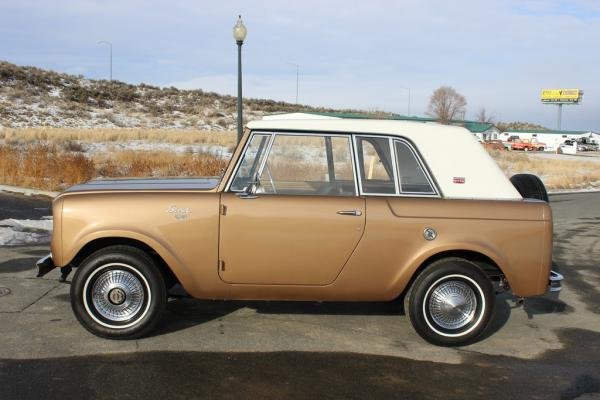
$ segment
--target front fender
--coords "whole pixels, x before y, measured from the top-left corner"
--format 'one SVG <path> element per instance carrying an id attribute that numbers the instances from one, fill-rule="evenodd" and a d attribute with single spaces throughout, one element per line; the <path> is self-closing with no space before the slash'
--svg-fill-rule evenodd
<path id="1" fill-rule="evenodd" d="M 158 240 L 140 232 L 124 230 L 98 230 L 87 234 L 77 239 L 77 241 L 64 250 L 61 263 L 56 265 L 62 267 L 70 264 L 85 246 L 97 240 L 110 238 L 119 239 L 129 239 L 142 242 L 156 252 L 167 264 L 180 282 L 188 282 L 194 277 L 184 263 L 173 250 L 169 249 L 167 245 Z"/>

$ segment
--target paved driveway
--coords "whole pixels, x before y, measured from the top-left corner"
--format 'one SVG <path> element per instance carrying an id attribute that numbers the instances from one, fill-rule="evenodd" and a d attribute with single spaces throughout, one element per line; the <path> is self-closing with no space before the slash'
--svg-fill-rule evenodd
<path id="1" fill-rule="evenodd" d="M 34 278 L 33 262 L 49 250 L 44 246 L 0 248 L 0 287 L 10 288 L 11 293 L 0 298 L 0 399 L 25 398 L 212 398 L 315 398 L 499 398 L 599 398 L 590 394 L 600 390 L 600 192 L 574 195 L 555 195 L 551 200 L 555 216 L 555 261 L 567 278 L 559 299 L 544 297 L 529 299 L 520 307 L 510 295 L 499 296 L 497 310 L 489 337 L 478 343 L 463 348 L 439 348 L 423 342 L 412 329 L 400 302 L 359 304 L 344 303 L 248 302 L 199 301 L 185 298 L 171 299 L 161 328 L 152 337 L 131 341 L 112 341 L 96 338 L 82 328 L 71 313 L 69 302 L 69 285 L 59 283 L 57 270 L 42 279 Z"/>

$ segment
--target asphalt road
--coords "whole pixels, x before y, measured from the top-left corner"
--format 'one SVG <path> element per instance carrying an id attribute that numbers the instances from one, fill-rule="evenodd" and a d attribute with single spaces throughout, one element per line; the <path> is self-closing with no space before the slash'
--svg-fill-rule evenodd
<path id="1" fill-rule="evenodd" d="M 413 331 L 399 302 L 358 304 L 345 303 L 241 302 L 200 301 L 182 298 L 172 299 L 161 327 L 153 336 L 136 341 L 109 341 L 96 338 L 79 326 L 69 307 L 68 284 L 57 283 L 58 272 L 41 279 L 34 278 L 33 262 L 49 250 L 44 245 L 0 249 L 0 287 L 8 287 L 12 292 L 0 298 L 0 399 L 141 398 L 259 398 L 263 399 L 328 398 L 432 398 L 455 399 L 479 398 L 600 399 L 600 193 L 551 196 L 555 220 L 555 260 L 558 269 L 566 275 L 565 288 L 558 299 L 545 296 L 526 300 L 523 306 L 516 305 L 512 295 L 498 297 L 498 308 L 490 331 L 484 341 L 460 348 L 438 348 L 425 343 Z M 27 206 L 20 200 L 5 208 L 5 196 L 0 196 L 0 213 L 11 207 L 11 215 L 28 215 Z"/>

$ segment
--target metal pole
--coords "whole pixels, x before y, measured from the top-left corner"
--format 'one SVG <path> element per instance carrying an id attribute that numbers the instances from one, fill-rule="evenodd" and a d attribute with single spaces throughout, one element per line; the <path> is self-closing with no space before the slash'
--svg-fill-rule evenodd
<path id="1" fill-rule="evenodd" d="M 560 103 L 558 105 L 558 122 L 557 124 L 559 132 L 561 130 L 562 120 L 562 107 L 563 105 L 564 104 Z"/>
<path id="2" fill-rule="evenodd" d="M 297 63 L 296 68 L 297 72 L 296 81 L 296 106 L 298 103 L 298 94 L 299 76 L 299 66 Z"/>
<path id="3" fill-rule="evenodd" d="M 113 56 L 112 47 L 112 43 L 110 43 L 110 72 L 109 76 L 110 78 L 110 82 L 112 82 L 113 72 Z"/>
<path id="4" fill-rule="evenodd" d="M 242 101 L 242 74 L 241 53 L 243 41 L 237 41 L 238 49 L 238 86 L 237 109 L 237 140 L 238 144 L 241 141 L 243 133 L 243 124 Z"/>
<path id="5" fill-rule="evenodd" d="M 407 116 L 410 116 L 411 97 L 411 89 L 407 87 L 402 86 L 398 86 L 402 89 L 407 90 L 408 94 L 407 111 Z"/>
<path id="6" fill-rule="evenodd" d="M 109 79 L 111 83 L 112 81 L 113 61 L 112 50 L 112 43 L 107 41 L 101 40 L 103 41 L 98 41 L 97 44 L 107 44 L 109 47 Z"/>
<path id="7" fill-rule="evenodd" d="M 299 64 L 294 63 L 290 62 L 287 62 L 287 64 L 291 65 L 296 67 L 296 97 L 295 104 L 298 104 L 298 100 L 299 82 Z"/>

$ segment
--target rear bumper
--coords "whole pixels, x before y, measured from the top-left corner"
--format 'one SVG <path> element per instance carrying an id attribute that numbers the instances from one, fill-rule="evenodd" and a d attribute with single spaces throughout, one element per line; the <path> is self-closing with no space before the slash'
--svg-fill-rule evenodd
<path id="1" fill-rule="evenodd" d="M 38 272 L 37 277 L 41 277 L 45 275 L 56 267 L 52 259 L 52 253 L 51 253 L 46 256 L 38 260 L 36 263 L 37 269 L 38 267 Z"/>
<path id="2" fill-rule="evenodd" d="M 561 290 L 562 288 L 562 282 L 564 278 L 565 277 L 561 274 L 551 269 L 548 286 L 550 292 L 557 292 Z"/>

